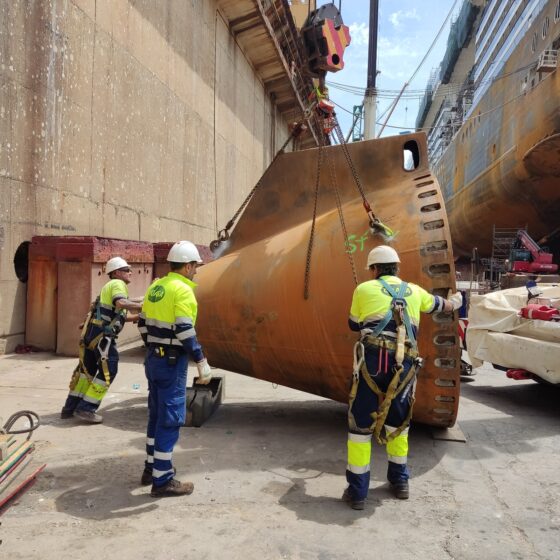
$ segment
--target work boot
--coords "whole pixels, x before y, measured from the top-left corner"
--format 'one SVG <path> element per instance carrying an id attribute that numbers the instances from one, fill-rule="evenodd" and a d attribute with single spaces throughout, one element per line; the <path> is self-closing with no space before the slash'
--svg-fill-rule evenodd
<path id="1" fill-rule="evenodd" d="M 144 486 L 150 485 L 153 483 L 153 479 L 152 470 L 147 470 L 149 469 L 145 468 L 142 474 L 141 481 L 141 485 Z M 174 476 L 176 473 L 176 469 L 174 466 L 173 470 Z"/>
<path id="2" fill-rule="evenodd" d="M 144 486 L 151 485 L 153 482 L 153 478 L 152 471 L 145 468 L 142 474 L 141 479 L 141 485 Z"/>
<path id="3" fill-rule="evenodd" d="M 364 510 L 365 504 L 365 500 L 357 500 L 353 499 L 349 490 L 349 488 L 346 488 L 343 493 L 342 500 L 348 503 L 352 509 L 357 510 Z"/>
<path id="4" fill-rule="evenodd" d="M 95 412 L 79 410 L 74 411 L 74 416 L 89 423 L 98 424 L 103 422 L 103 417 Z"/>
<path id="5" fill-rule="evenodd" d="M 174 478 L 172 478 L 164 485 L 160 487 L 152 486 L 150 495 L 153 497 L 172 497 L 192 494 L 195 485 L 191 482 L 181 482 Z"/>
<path id="6" fill-rule="evenodd" d="M 409 485 L 407 480 L 403 482 L 399 482 L 391 485 L 391 489 L 394 495 L 398 499 L 409 499 Z"/>
<path id="7" fill-rule="evenodd" d="M 73 417 L 74 415 L 74 411 L 69 411 L 63 408 L 61 411 L 60 416 L 61 419 L 68 419 Z"/>

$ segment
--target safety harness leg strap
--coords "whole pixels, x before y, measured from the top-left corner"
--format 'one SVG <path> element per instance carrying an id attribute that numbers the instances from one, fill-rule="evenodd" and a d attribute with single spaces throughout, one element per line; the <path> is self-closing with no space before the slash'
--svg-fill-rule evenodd
<path id="1" fill-rule="evenodd" d="M 99 360 L 106 385 L 109 386 L 111 381 L 107 358 L 109 349 L 111 342 L 111 337 L 106 336 L 106 332 L 102 332 L 91 340 L 86 347 L 85 338 L 88 328 L 92 324 L 97 326 L 104 324 L 99 317 L 93 318 L 94 314 L 99 315 L 99 297 L 92 304 L 84 322 L 80 335 L 79 350 L 79 362 L 73 373 L 70 383 L 70 390 L 74 389 L 78 382 L 81 374 L 85 375 L 91 384 L 95 379 L 98 374 L 92 375 L 88 370 L 84 361 L 85 352 L 86 348 L 92 351 L 99 350 L 100 356 Z M 111 328 L 114 324 L 116 317 L 106 328 Z"/>
<path id="2" fill-rule="evenodd" d="M 365 428 L 358 427 L 352 412 L 352 407 L 356 397 L 359 383 L 359 379 L 354 376 L 349 398 L 348 420 L 349 424 L 349 429 L 353 432 L 366 434 L 370 433 L 374 435 L 379 444 L 385 444 L 394 439 L 409 425 L 412 415 L 414 400 L 414 389 L 411 393 L 411 400 L 408 414 L 403 423 L 399 427 L 386 437 L 381 434 L 392 402 L 415 377 L 419 369 L 418 365 L 415 362 L 410 368 L 402 382 L 399 382 L 403 367 L 397 368 L 385 393 L 379 388 L 369 373 L 364 362 L 360 372 L 362 377 L 366 382 L 368 386 L 378 397 L 380 403 L 377 411 L 371 413 L 372 423 L 369 427 Z"/>
<path id="3" fill-rule="evenodd" d="M 70 391 L 73 391 L 77 385 L 80 378 L 80 374 L 84 374 L 88 379 L 91 382 L 92 377 L 85 366 L 84 361 L 85 346 L 84 339 L 88 328 L 92 320 L 92 316 L 97 305 L 98 299 L 96 299 L 95 302 L 91 305 L 87 315 L 82 325 L 79 343 L 79 361 L 72 375 L 69 386 Z"/>

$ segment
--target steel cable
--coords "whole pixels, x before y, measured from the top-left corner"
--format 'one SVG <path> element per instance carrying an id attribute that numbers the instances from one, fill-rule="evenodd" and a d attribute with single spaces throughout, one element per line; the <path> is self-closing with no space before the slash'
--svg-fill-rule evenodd
<path id="1" fill-rule="evenodd" d="M 22 410 L 11 415 L 0 430 L 0 433 L 9 434 L 21 434 L 28 433 L 26 440 L 29 440 L 32 432 L 40 426 L 40 418 L 35 412 L 27 410 Z M 14 430 L 12 428 L 19 419 L 24 417 L 28 419 L 30 425 L 29 428 Z"/>

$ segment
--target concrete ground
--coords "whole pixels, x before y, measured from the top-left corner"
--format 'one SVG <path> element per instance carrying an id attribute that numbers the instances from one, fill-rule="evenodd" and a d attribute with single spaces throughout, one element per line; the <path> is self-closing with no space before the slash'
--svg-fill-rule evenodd
<path id="1" fill-rule="evenodd" d="M 34 486 L 0 517 L 0 558 L 31 560 L 127 559 L 325 559 L 365 558 L 388 559 L 556 559 L 560 553 L 560 390 L 535 383 L 509 381 L 501 372 L 481 369 L 471 382 L 463 383 L 458 425 L 467 439 L 466 443 L 435 440 L 430 429 L 419 425 L 411 427 L 411 500 L 394 501 L 385 482 L 386 462 L 383 449 L 375 448 L 370 496 L 364 512 L 352 511 L 339 499 L 345 486 L 346 443 L 345 406 L 330 401 L 227 372 L 225 403 L 202 428 L 183 428 L 174 458 L 180 477 L 195 482 L 195 493 L 188 497 L 153 500 L 139 482 L 143 466 L 146 413 L 146 389 L 140 348 L 122 353 L 121 371 L 102 407 L 105 424 L 93 426 L 58 418 L 75 361 L 44 354 L 10 355 L 0 358 L 0 415 L 5 418 L 21 409 L 35 410 L 43 423 L 35 435 L 35 461 L 48 463 Z"/>

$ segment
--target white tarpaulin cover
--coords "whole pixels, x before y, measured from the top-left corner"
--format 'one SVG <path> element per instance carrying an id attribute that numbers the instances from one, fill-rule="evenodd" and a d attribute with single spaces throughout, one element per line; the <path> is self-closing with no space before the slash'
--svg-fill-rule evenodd
<path id="1" fill-rule="evenodd" d="M 526 319 L 519 316 L 520 309 L 528 304 L 528 292 L 524 286 L 471 297 L 466 337 L 468 353 L 473 367 L 480 367 L 483 361 L 514 369 L 524 369 L 535 374 L 552 383 L 560 383 L 560 322 Z M 538 284 L 542 294 L 538 299 L 530 302 L 559 307 L 560 297 L 560 287 L 556 285 Z"/>

